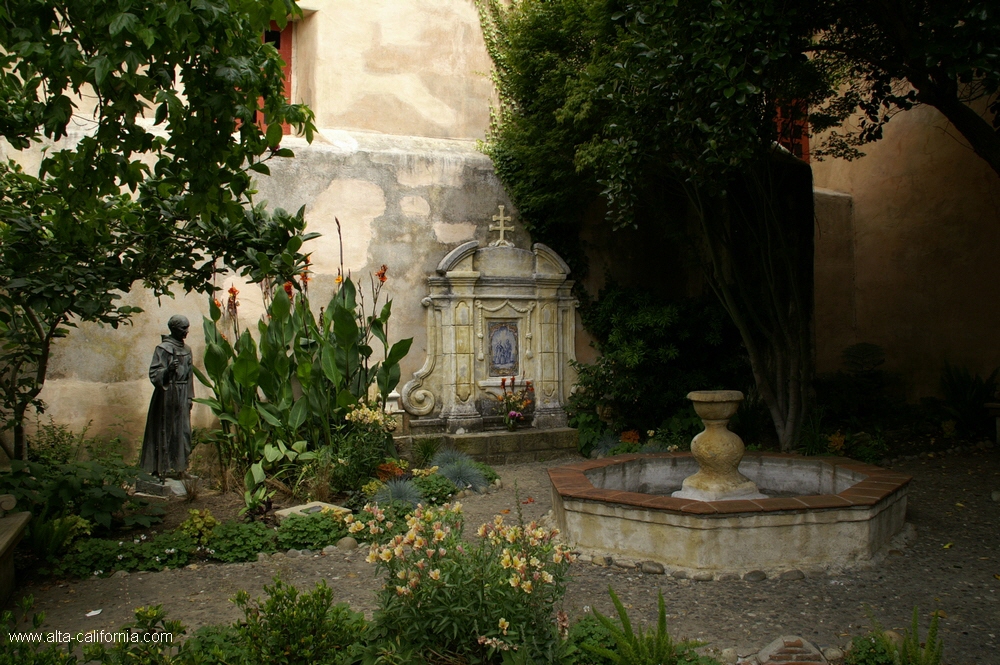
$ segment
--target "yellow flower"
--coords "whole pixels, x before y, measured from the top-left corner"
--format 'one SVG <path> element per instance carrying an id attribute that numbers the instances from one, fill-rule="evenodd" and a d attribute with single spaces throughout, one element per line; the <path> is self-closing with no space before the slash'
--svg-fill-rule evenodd
<path id="1" fill-rule="evenodd" d="M 545 583 L 550 584 L 554 582 L 554 577 L 548 571 L 543 571 L 541 575 L 542 578 Z"/>
<path id="2" fill-rule="evenodd" d="M 381 558 L 385 562 L 391 561 L 393 555 L 390 549 L 387 548 L 382 550 L 379 554 L 379 558 Z"/>
<path id="3" fill-rule="evenodd" d="M 434 533 L 434 542 L 439 542 L 443 540 L 446 534 L 443 530 L 437 529 Z"/>
<path id="4" fill-rule="evenodd" d="M 400 586 L 395 587 L 398 596 L 408 595 L 412 594 L 412 590 L 408 587 Z"/>
<path id="5" fill-rule="evenodd" d="M 512 575 L 508 581 L 511 587 L 517 588 L 521 584 L 520 578 L 516 575 Z"/>
<path id="6" fill-rule="evenodd" d="M 505 636 L 507 633 L 507 629 L 509 628 L 510 624 L 505 618 L 501 617 L 498 623 L 498 626 L 502 631 Z"/>
<path id="7" fill-rule="evenodd" d="M 533 588 L 531 580 L 526 580 L 521 583 L 521 588 L 525 593 L 530 594 Z"/>
<path id="8" fill-rule="evenodd" d="M 439 580 L 441 575 L 439 569 L 434 569 L 429 572 L 429 577 L 433 580 Z"/>

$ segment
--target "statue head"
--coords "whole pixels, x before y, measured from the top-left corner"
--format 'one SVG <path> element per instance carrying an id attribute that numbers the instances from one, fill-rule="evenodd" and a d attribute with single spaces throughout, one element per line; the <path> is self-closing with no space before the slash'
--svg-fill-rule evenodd
<path id="1" fill-rule="evenodd" d="M 181 341 L 183 341 L 187 336 L 190 325 L 187 317 L 178 314 L 170 317 L 167 324 L 172 337 Z"/>

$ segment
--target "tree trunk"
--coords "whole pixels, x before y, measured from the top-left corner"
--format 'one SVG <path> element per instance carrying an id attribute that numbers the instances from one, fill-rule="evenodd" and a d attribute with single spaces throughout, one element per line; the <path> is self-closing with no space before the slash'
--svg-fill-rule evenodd
<path id="1" fill-rule="evenodd" d="M 726 198 L 703 204 L 697 191 L 692 197 L 700 222 L 700 243 L 707 257 L 705 276 L 739 331 L 747 351 L 758 392 L 770 412 L 782 452 L 795 450 L 808 409 L 813 369 L 812 333 L 813 255 L 814 222 L 810 167 L 792 158 L 772 155 L 731 181 Z"/>

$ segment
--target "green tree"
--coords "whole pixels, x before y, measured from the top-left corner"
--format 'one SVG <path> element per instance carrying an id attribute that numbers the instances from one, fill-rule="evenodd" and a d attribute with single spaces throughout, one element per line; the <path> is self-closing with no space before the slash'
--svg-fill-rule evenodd
<path id="1" fill-rule="evenodd" d="M 948 117 L 981 156 L 1000 174 L 1000 100 L 1000 18 L 992 3 L 975 0 L 941 3 L 919 0 L 790 2 L 786 0 L 518 0 L 512 3 L 480 0 L 481 19 L 500 100 L 486 149 L 531 232 L 580 262 L 572 230 L 597 198 L 613 225 L 667 224 L 700 264 L 707 281 L 741 332 L 761 396 L 769 407 L 783 449 L 793 448 L 806 412 L 811 377 L 812 209 L 809 176 L 780 153 L 778 117 L 809 121 L 813 132 L 831 131 L 813 153 L 855 158 L 864 144 L 878 139 L 893 114 L 919 103 L 932 104 Z M 974 109 L 982 107 L 994 115 L 992 123 Z"/>
<path id="2" fill-rule="evenodd" d="M 990 0 L 957 0 L 945 3 L 928 0 L 877 0 L 868 3 L 855 0 L 829 0 L 815 4 L 808 13 L 814 37 L 805 52 L 846 84 L 815 113 L 841 119 L 860 112 L 860 122 L 844 133 L 832 132 L 821 151 L 832 155 L 857 156 L 858 147 L 881 138 L 884 125 L 897 113 L 920 103 L 938 109 L 967 140 L 975 152 L 1000 175 L 1000 38 L 1000 7 Z"/>
<path id="3" fill-rule="evenodd" d="M 543 240 L 563 248 L 566 234 L 548 220 L 575 223 L 598 194 L 606 208 L 609 222 L 616 225 L 667 224 L 690 256 L 699 258 L 706 280 L 740 331 L 760 393 L 769 408 L 783 448 L 793 448 L 804 417 L 811 374 L 812 209 L 810 172 L 776 149 L 778 108 L 792 116 L 801 104 L 819 101 L 831 94 L 829 78 L 819 65 L 799 55 L 810 41 L 795 10 L 778 11 L 781 3 L 747 0 L 688 3 L 652 2 L 640 4 L 602 0 L 523 0 L 508 7 L 491 0 L 481 6 L 484 31 L 494 63 L 501 104 L 486 148 L 526 221 Z M 555 163 L 562 178 L 544 182 L 536 174 Z"/>
<path id="4" fill-rule="evenodd" d="M 286 280 L 303 269 L 304 217 L 279 211 L 272 214 L 252 205 L 252 174 L 268 174 L 268 159 L 293 155 L 281 147 L 282 123 L 289 123 L 310 140 L 314 129 L 309 108 L 288 103 L 283 95 L 282 62 L 275 49 L 260 38 L 273 20 L 282 26 L 300 11 L 292 0 L 13 0 L 0 7 L 0 130 L 13 149 L 46 146 L 38 173 L 27 173 L 12 161 L 0 166 L 0 396 L 5 426 L 14 430 L 14 447 L 3 447 L 10 458 L 27 459 L 23 423 L 28 407 L 44 408 L 38 397 L 45 380 L 51 344 L 81 320 L 121 326 L 140 310 L 119 301 L 138 281 L 159 298 L 177 284 L 185 291 L 210 292 L 215 271 L 228 267 L 259 280 L 267 275 Z"/>

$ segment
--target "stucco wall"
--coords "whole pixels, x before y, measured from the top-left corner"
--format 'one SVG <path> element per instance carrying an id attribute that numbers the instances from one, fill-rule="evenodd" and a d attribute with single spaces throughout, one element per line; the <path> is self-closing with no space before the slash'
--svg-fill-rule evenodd
<path id="1" fill-rule="evenodd" d="M 492 66 L 484 45 L 474 0 L 309 0 L 299 3 L 306 15 L 294 25 L 293 101 L 307 103 L 316 113 L 316 126 L 363 130 L 373 130 L 390 134 L 456 138 L 483 138 L 488 124 L 492 85 L 488 75 Z"/>
<path id="2" fill-rule="evenodd" d="M 486 157 L 475 150 L 475 141 L 431 139 L 333 131 L 333 143 L 307 145 L 288 141 L 298 156 L 272 165 L 272 177 L 260 178 L 258 198 L 293 211 L 305 204 L 308 229 L 323 235 L 305 245 L 303 251 L 312 252 L 314 275 L 309 295 L 316 310 L 330 301 L 340 257 L 335 221 L 339 218 L 343 231 L 345 268 L 367 295 L 370 274 L 386 263 L 389 277 L 384 291 L 393 301 L 389 330 L 390 338 L 415 337 L 409 356 L 400 364 L 404 383 L 423 362 L 426 347 L 425 312 L 419 301 L 428 293 L 426 279 L 449 250 L 471 239 L 485 244 L 497 205 L 511 206 Z M 149 361 L 171 314 L 183 313 L 193 322 L 189 340 L 200 366 L 204 348 L 201 320 L 207 312 L 207 300 L 200 296 L 181 296 L 158 303 L 141 289 L 127 298 L 147 311 L 135 317 L 133 326 L 116 330 L 85 324 L 55 345 L 48 381 L 42 395 L 54 420 L 78 430 L 92 420 L 92 433 L 118 428 L 135 437 L 140 436 L 152 387 L 146 377 Z M 242 324 L 254 326 L 263 311 L 260 290 L 231 277 L 219 277 L 218 287 L 238 287 Z M 210 424 L 210 412 L 198 404 L 193 424 L 203 426 Z M 519 228 L 512 234 L 517 247 L 529 247 L 528 235 Z"/>
<path id="3" fill-rule="evenodd" d="M 856 329 L 853 341 L 878 343 L 887 353 L 886 369 L 901 373 L 910 399 L 937 393 L 941 367 L 945 360 L 987 373 L 1000 364 L 1000 347 L 996 332 L 1000 326 L 1000 183 L 997 174 L 978 158 L 942 115 L 930 107 L 922 107 L 897 115 L 886 128 L 883 140 L 866 148 L 867 156 L 852 163 L 836 160 L 813 163 L 815 185 L 853 196 L 853 242 L 835 237 L 831 251 L 843 258 L 853 243 Z M 818 346 L 849 341 L 849 306 L 843 305 L 838 316 L 829 316 L 817 330 Z M 829 294 L 817 291 L 817 313 Z M 831 347 L 821 355 L 821 366 L 830 360 Z M 841 259 L 828 254 L 824 259 L 832 264 Z M 840 266 L 845 278 L 851 272 Z M 822 258 L 817 252 L 817 272 Z"/>

